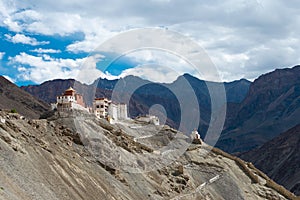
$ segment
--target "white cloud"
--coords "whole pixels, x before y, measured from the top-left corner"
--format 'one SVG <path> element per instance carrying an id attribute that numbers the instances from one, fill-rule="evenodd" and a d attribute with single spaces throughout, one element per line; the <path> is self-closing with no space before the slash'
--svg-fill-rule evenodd
<path id="1" fill-rule="evenodd" d="M 139 50 L 141 51 L 136 51 L 126 55 L 129 59 L 134 60 L 135 63 L 139 63 L 138 66 L 124 70 L 117 78 L 124 77 L 130 75 L 134 75 L 151 81 L 158 82 L 163 82 L 168 83 L 172 82 L 176 80 L 178 76 L 185 74 L 183 73 L 188 73 L 193 74 L 199 77 L 196 69 L 191 65 L 181 58 L 168 52 L 163 51 L 159 50 Z"/>
<path id="2" fill-rule="evenodd" d="M 4 19 L 3 22 L 9 29 L 10 30 L 16 32 L 20 32 L 22 29 L 18 23 L 19 22 L 14 21 L 10 18 L 6 18 L 8 19 Z"/>
<path id="3" fill-rule="evenodd" d="M 100 72 L 100 74 L 96 68 L 96 63 L 100 61 L 101 66 L 101 59 L 104 57 L 99 57 L 97 54 L 88 58 L 83 64 L 80 73 L 77 77 L 83 80 L 94 80 L 99 77 L 108 79 L 109 80 L 123 78 L 129 75 L 139 76 L 141 78 L 155 82 L 166 83 L 170 83 L 174 81 L 181 75 L 185 73 L 196 74 L 197 69 L 194 68 L 184 60 L 168 52 L 164 52 L 159 50 L 143 50 L 139 51 L 136 51 L 129 54 L 125 55 L 127 59 L 131 59 L 135 63 L 141 63 L 128 69 L 124 70 L 120 74 L 116 76 L 112 75 L 106 71 L 104 73 Z"/>
<path id="4" fill-rule="evenodd" d="M 121 75 L 120 74 L 117 78 L 125 77 L 129 75 L 132 75 L 140 77 L 144 79 L 149 80 L 155 82 L 166 83 L 170 83 L 177 79 L 179 75 L 181 75 L 184 73 L 179 73 L 174 70 L 174 69 L 164 66 L 152 64 L 147 64 L 149 65 L 143 65 L 128 69 L 124 70 Z"/>
<path id="5" fill-rule="evenodd" d="M 47 49 L 37 48 L 39 49 L 30 50 L 31 52 L 42 53 L 61 53 L 61 50 L 51 49 Z"/>
<path id="6" fill-rule="evenodd" d="M 46 80 L 60 78 L 74 78 L 78 74 L 80 65 L 85 59 L 60 59 L 48 57 L 47 56 L 41 57 L 30 55 L 23 52 L 18 55 L 14 57 L 10 58 L 10 64 L 17 66 L 20 73 L 19 78 L 25 80 L 31 80 L 37 83 L 40 83 Z M 29 67 L 24 68 L 24 65 Z"/>
<path id="7" fill-rule="evenodd" d="M 104 56 L 99 54 L 95 54 L 86 58 L 80 67 L 80 70 L 79 70 L 77 75 L 76 75 L 75 79 L 80 81 L 84 83 L 90 84 L 94 82 L 96 79 L 100 78 L 115 79 L 115 77 L 106 72 L 107 73 L 104 73 L 96 67 L 97 63 L 103 59 L 104 57 Z"/>
<path id="8" fill-rule="evenodd" d="M 103 31 L 96 34 L 87 33 L 83 41 L 77 41 L 67 46 L 67 50 L 71 52 L 77 53 L 80 52 L 91 52 L 97 48 L 101 43 L 110 37 L 111 37 L 116 34 L 108 31 L 103 30 Z"/>
<path id="9" fill-rule="evenodd" d="M 2 60 L 2 59 L 5 54 L 5 52 L 0 52 L 0 60 Z"/>
<path id="10" fill-rule="evenodd" d="M 182 33 L 196 40 L 206 51 L 218 68 L 224 80 L 231 80 L 244 77 L 251 79 L 276 67 L 288 67 L 299 63 L 300 49 L 297 45 L 300 32 L 300 17 L 299 13 L 300 3 L 296 1 L 285 2 L 268 0 L 262 1 L 242 1 L 238 2 L 234 0 L 216 2 L 192 0 L 188 3 L 183 1 L 161 0 L 153 0 L 146 3 L 139 0 L 133 0 L 129 2 L 120 0 L 104 0 L 100 3 L 96 0 L 88 0 L 84 1 L 76 0 L 61 0 L 59 4 L 54 1 L 22 1 L 9 0 L 0 2 L 0 26 L 6 27 L 10 30 L 20 33 L 24 31 L 37 34 L 50 35 L 58 34 L 64 36 L 78 32 L 84 33 L 84 41 L 75 41 L 66 47 L 67 51 L 76 53 L 81 51 L 90 52 L 107 39 L 124 30 L 141 27 L 154 27 L 163 26 Z M 23 37 L 23 41 L 29 41 Z M 40 53 L 51 53 L 50 51 Z"/>
<path id="11" fill-rule="evenodd" d="M 82 82 L 90 84 L 99 77 L 112 79 L 116 78 L 107 73 L 105 74 L 96 68 L 96 62 L 97 62 L 104 57 L 100 55 L 92 56 L 80 59 L 71 59 L 53 58 L 45 53 L 41 56 L 34 56 L 23 52 L 18 55 L 14 57 L 9 58 L 10 62 L 9 64 L 18 69 L 19 74 L 16 78 L 20 80 L 30 80 L 37 83 L 41 83 L 47 80 L 53 79 L 64 78 L 64 79 L 73 78 Z M 10 80 L 14 82 L 15 80 L 10 78 Z"/>
<path id="12" fill-rule="evenodd" d="M 38 41 L 34 38 L 27 36 L 26 36 L 22 34 L 15 34 L 14 36 L 8 35 L 10 34 L 5 34 L 6 39 L 11 42 L 14 43 L 19 43 L 26 44 L 34 46 L 41 45 L 49 44 L 49 42 L 47 41 Z"/>
<path id="13" fill-rule="evenodd" d="M 22 28 L 17 21 L 16 22 L 13 18 L 14 13 L 19 9 L 18 4 L 14 3 L 16 2 L 9 0 L 5 1 L 0 1 L 0 25 L 7 27 L 10 30 L 15 32 L 19 32 L 22 31 Z M 19 4 L 20 6 L 22 3 Z"/>

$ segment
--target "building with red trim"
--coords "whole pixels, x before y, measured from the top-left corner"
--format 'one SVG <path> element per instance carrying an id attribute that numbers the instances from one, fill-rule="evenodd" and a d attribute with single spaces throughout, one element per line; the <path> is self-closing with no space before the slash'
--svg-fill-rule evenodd
<path id="1" fill-rule="evenodd" d="M 62 95 L 58 96 L 57 97 L 57 101 L 55 104 L 51 104 L 52 108 L 52 109 L 56 109 L 59 111 L 66 111 L 74 109 L 88 111 L 88 108 L 86 108 L 83 97 L 82 95 L 78 93 L 71 87 L 66 90 L 65 91 Z"/>

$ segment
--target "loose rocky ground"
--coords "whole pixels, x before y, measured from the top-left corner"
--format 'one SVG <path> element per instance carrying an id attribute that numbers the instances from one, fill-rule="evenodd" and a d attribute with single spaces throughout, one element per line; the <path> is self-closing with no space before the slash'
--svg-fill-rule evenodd
<path id="1" fill-rule="evenodd" d="M 76 113 L 56 113 L 47 119 L 35 120 L 22 119 L 19 115 L 0 112 L 0 199 L 100 199 L 221 199 L 287 199 L 287 197 L 296 198 L 282 188 L 278 189 L 271 184 L 267 176 L 256 169 L 250 164 L 204 144 L 200 145 L 189 145 L 187 137 L 168 126 L 157 126 L 130 121 L 112 125 L 103 120 L 99 120 L 88 114 Z"/>

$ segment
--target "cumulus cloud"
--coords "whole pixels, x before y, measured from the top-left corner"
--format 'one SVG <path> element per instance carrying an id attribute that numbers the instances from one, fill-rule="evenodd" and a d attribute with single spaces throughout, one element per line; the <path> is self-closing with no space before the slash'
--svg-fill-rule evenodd
<path id="1" fill-rule="evenodd" d="M 61 50 L 51 49 L 47 49 L 37 48 L 39 49 L 29 50 L 32 52 L 41 53 L 39 54 L 44 53 L 61 53 Z"/>
<path id="2" fill-rule="evenodd" d="M 299 63 L 299 56 L 300 50 L 297 44 L 300 32 L 300 17 L 299 13 L 300 3 L 296 1 L 273 1 L 269 0 L 237 1 L 233 0 L 225 1 L 206 1 L 192 0 L 187 3 L 183 1 L 165 0 L 153 0 L 146 3 L 138 0 L 127 1 L 119 0 L 104 0 L 100 3 L 95 0 L 78 1 L 62 0 L 59 4 L 54 1 L 41 1 L 35 0 L 28 2 L 17 2 L 13 0 L 0 1 L 0 25 L 6 27 L 12 31 L 19 32 L 24 31 L 37 34 L 66 36 L 73 33 L 80 32 L 84 34 L 84 40 L 74 42 L 65 48 L 71 53 L 86 52 L 92 51 L 105 40 L 125 30 L 142 27 L 155 27 L 162 26 L 182 33 L 192 38 L 205 49 L 207 53 L 218 68 L 223 80 L 227 81 L 242 78 L 252 79 L 275 68 L 289 67 Z M 125 72 L 138 73 L 132 69 Z M 22 37 L 29 44 L 30 39 Z"/>
<path id="3" fill-rule="evenodd" d="M 134 60 L 134 63 L 138 63 L 137 66 L 125 70 L 116 78 L 124 77 L 129 75 L 133 75 L 138 76 L 145 79 L 156 82 L 163 82 L 168 83 L 172 82 L 176 80 L 178 76 L 182 75 L 185 73 L 189 73 L 199 77 L 196 69 L 186 61 L 178 56 L 165 51 L 157 50 L 151 50 L 147 49 L 145 50 L 135 51 L 127 55 L 128 59 Z"/>
<path id="4" fill-rule="evenodd" d="M 83 41 L 77 41 L 67 46 L 67 51 L 74 52 L 72 53 L 85 52 L 91 52 L 97 48 L 102 42 L 116 34 L 107 30 L 103 30 L 93 34 L 95 33 L 86 33 Z"/>
<path id="5" fill-rule="evenodd" d="M 0 18 L 1 16 L 0 24 L 5 27 L 6 27 L 10 30 L 15 32 L 19 32 L 22 31 L 22 27 L 20 26 L 18 22 L 13 19 L 13 16 L 16 11 L 17 10 L 21 8 L 17 5 L 20 5 L 21 7 L 22 3 L 18 4 L 13 1 L 9 0 L 5 1 L 0 1 Z"/>
<path id="6" fill-rule="evenodd" d="M 47 55 L 42 56 L 36 56 L 30 55 L 24 52 L 20 53 L 20 54 L 10 58 L 10 64 L 16 66 L 20 73 L 19 78 L 23 80 L 31 80 L 37 83 L 40 83 L 46 80 L 52 79 L 63 78 L 75 78 L 79 72 L 81 63 L 84 62 L 84 59 L 69 59 L 53 58 Z"/>
<path id="7" fill-rule="evenodd" d="M 148 80 L 155 82 L 166 83 L 170 83 L 177 79 L 178 76 L 183 74 L 182 73 L 180 74 L 173 69 L 166 66 L 163 66 L 155 64 L 146 64 L 148 65 L 143 65 L 128 69 L 124 70 L 121 75 L 120 75 L 115 78 L 127 77 L 125 76 L 132 75 L 137 76 L 142 78 Z"/>
<path id="8" fill-rule="evenodd" d="M 34 38 L 27 36 L 26 36 L 22 34 L 15 34 L 14 36 L 8 35 L 10 34 L 5 34 L 6 39 L 11 42 L 14 43 L 19 43 L 26 44 L 34 46 L 41 45 L 49 44 L 49 42 L 47 41 L 38 41 Z"/>

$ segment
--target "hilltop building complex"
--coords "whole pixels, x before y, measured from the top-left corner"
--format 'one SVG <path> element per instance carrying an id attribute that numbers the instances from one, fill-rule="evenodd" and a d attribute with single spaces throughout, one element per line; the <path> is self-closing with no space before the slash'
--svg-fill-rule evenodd
<path id="1" fill-rule="evenodd" d="M 78 93 L 71 87 L 65 90 L 63 94 L 57 97 L 56 102 L 51 104 L 52 110 L 56 109 L 61 112 L 73 110 L 80 110 L 92 113 L 98 118 L 105 119 L 112 123 L 122 120 L 130 119 L 128 116 L 127 104 L 121 103 L 116 103 L 104 97 L 100 98 L 96 98 L 93 100 L 92 107 L 87 107 L 85 103 L 82 95 Z M 159 118 L 155 116 L 149 115 L 142 115 L 144 116 L 139 116 L 134 120 L 141 122 L 148 123 L 156 125 L 159 125 Z"/>

